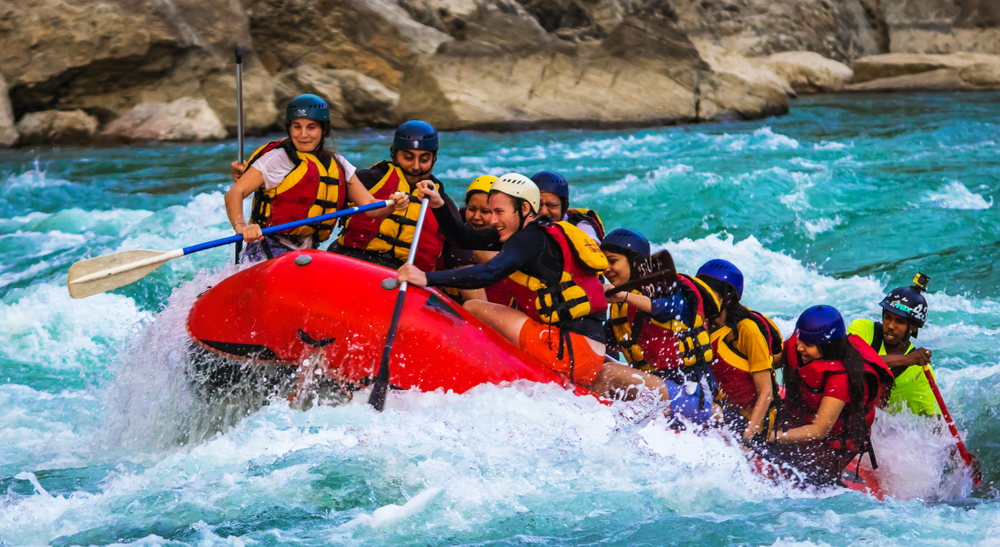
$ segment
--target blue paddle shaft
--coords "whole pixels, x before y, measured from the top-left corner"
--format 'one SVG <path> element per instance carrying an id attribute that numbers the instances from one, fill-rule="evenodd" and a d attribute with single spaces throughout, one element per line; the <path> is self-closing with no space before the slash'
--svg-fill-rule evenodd
<path id="1" fill-rule="evenodd" d="M 262 233 L 266 235 L 285 231 L 308 225 L 319 223 L 334 219 L 392 206 L 392 200 L 387 200 L 370 203 L 362 206 L 358 206 L 327 214 L 291 222 L 263 229 Z M 243 235 L 238 234 L 231 236 L 182 248 L 184 255 L 239 242 L 243 240 Z"/>

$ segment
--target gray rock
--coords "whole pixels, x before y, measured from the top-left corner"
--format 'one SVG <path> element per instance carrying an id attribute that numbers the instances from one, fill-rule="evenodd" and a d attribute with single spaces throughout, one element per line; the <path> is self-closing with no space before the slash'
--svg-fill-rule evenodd
<path id="1" fill-rule="evenodd" d="M 17 127 L 20 137 L 19 144 L 25 146 L 49 144 L 86 144 L 90 142 L 98 129 L 98 120 L 94 117 L 81 110 L 66 111 L 48 110 L 50 111 L 35 112 L 27 114 L 18 122 Z"/>
<path id="2" fill-rule="evenodd" d="M 18 134 L 15 128 L 13 113 L 9 99 L 8 90 L 4 78 L 0 74 L 0 148 L 6 148 L 14 145 L 18 139 Z"/>
<path id="3" fill-rule="evenodd" d="M 848 91 L 944 90 L 975 90 L 1000 88 L 1000 55 L 961 53 L 947 55 L 913 54 L 896 53 L 862 58 L 854 63 L 854 84 L 848 87 Z"/>
<path id="4" fill-rule="evenodd" d="M 275 94 L 276 106 L 282 111 L 282 123 L 285 105 L 294 97 L 303 93 L 312 93 L 324 98 L 330 106 L 331 124 L 334 129 L 346 129 L 371 126 L 386 127 L 396 123 L 396 109 L 399 98 L 399 94 L 389 89 L 375 79 L 351 70 L 318 69 L 310 65 L 302 65 L 282 74 L 277 79 L 275 85 Z"/>
<path id="5" fill-rule="evenodd" d="M 422 118 L 442 129 L 522 129 L 544 127 L 606 127 L 665 124 L 712 119 L 745 119 L 787 112 L 787 99 L 783 89 L 755 84 L 733 75 L 715 75 L 682 31 L 664 17 L 627 18 L 596 48 L 577 48 L 508 19 L 499 21 L 495 16 L 488 21 L 470 22 L 469 27 L 477 25 L 476 39 L 452 42 L 408 71 L 400 99 L 400 119 Z"/>
<path id="6" fill-rule="evenodd" d="M 34 111 L 83 109 L 107 123 L 143 102 L 170 102 L 183 97 L 207 99 L 235 126 L 235 94 L 219 91 L 227 85 L 232 89 L 235 70 L 233 48 L 238 42 L 248 46 L 252 43 L 248 16 L 238 1 L 224 0 L 32 0 L 0 1 L 0 67 L 10 87 L 13 110 L 17 116 Z M 249 129 L 261 131 L 274 122 L 273 99 L 263 91 L 260 100 L 247 100 Z M 254 76 L 251 65 L 249 87 L 253 91 L 256 80 L 270 86 L 270 75 Z"/>
<path id="7" fill-rule="evenodd" d="M 169 103 L 157 102 L 150 102 L 139 104 L 120 118 L 110 123 L 100 134 L 103 139 L 126 142 L 152 140 L 157 141 L 194 141 L 219 140 L 227 137 L 227 131 L 219 118 L 204 99 L 182 98 Z"/>
<path id="8" fill-rule="evenodd" d="M 788 81 L 795 93 L 803 94 L 838 91 L 848 84 L 852 77 L 852 69 L 844 64 L 824 57 L 814 52 L 784 52 L 764 58 L 762 62 L 764 66 L 775 72 L 779 76 Z"/>

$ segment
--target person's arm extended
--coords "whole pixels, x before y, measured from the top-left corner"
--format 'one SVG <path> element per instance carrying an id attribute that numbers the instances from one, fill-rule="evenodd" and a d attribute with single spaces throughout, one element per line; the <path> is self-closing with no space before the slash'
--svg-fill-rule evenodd
<path id="1" fill-rule="evenodd" d="M 426 274 L 427 285 L 453 287 L 461 289 L 477 289 L 495 285 L 518 270 L 538 259 L 544 242 L 540 240 L 542 234 L 533 230 L 531 232 L 519 231 L 509 238 L 507 243 L 499 253 L 486 263 L 453 270 L 448 270 L 437 272 L 430 272 Z"/>
<path id="2" fill-rule="evenodd" d="M 771 369 L 755 371 L 750 375 L 753 381 L 757 392 L 757 398 L 748 424 L 743 434 L 744 439 L 750 440 L 756 435 L 761 432 L 763 422 L 768 412 L 773 396 L 771 380 Z"/>
<path id="3" fill-rule="evenodd" d="M 243 201 L 264 184 L 263 175 L 259 170 L 252 167 L 245 171 L 231 188 L 225 193 L 224 200 L 227 215 L 235 232 L 244 236 L 244 240 L 250 242 L 262 239 L 261 227 L 254 225 L 249 227 L 244 218 L 243 209 Z"/>
<path id="4" fill-rule="evenodd" d="M 623 291 L 607 296 L 608 303 L 624 303 L 640 311 L 650 313 L 652 306 L 652 301 L 649 297 L 639 294 Z M 614 288 L 614 286 L 606 283 L 604 287 L 605 292 Z"/>
<path id="5" fill-rule="evenodd" d="M 358 206 L 366 205 L 377 201 L 359 179 L 356 173 L 346 182 L 348 200 Z M 371 218 L 384 218 L 390 214 L 393 210 L 400 211 L 405 210 L 409 204 L 409 196 L 402 192 L 397 192 L 392 195 L 394 203 L 394 208 L 385 207 L 364 213 Z"/>
<path id="6" fill-rule="evenodd" d="M 824 396 L 821 401 L 814 423 L 784 432 L 775 429 L 770 438 L 780 444 L 787 444 L 803 442 L 825 438 L 829 434 L 847 403 L 834 397 Z"/>

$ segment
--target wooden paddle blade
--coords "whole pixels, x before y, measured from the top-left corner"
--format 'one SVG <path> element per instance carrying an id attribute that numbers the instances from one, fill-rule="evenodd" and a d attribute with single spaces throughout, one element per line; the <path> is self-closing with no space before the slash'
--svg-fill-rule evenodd
<path id="1" fill-rule="evenodd" d="M 70 268 L 67 283 L 70 294 L 73 298 L 83 298 L 117 288 L 131 283 L 149 274 L 165 262 L 183 255 L 183 250 L 170 251 L 130 250 L 77 262 Z"/>
<path id="2" fill-rule="evenodd" d="M 668 277 L 670 282 L 676 281 L 677 273 L 675 265 L 671 254 L 666 250 L 662 250 L 651 256 L 650 261 L 652 270 Z"/>

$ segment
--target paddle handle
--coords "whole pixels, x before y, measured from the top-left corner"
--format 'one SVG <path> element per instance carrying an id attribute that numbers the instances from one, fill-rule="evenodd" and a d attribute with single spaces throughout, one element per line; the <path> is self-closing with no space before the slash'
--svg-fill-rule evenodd
<path id="1" fill-rule="evenodd" d="M 403 308 L 408 282 L 402 282 L 400 286 L 385 345 L 382 354 L 379 368 L 368 403 L 376 410 L 380 412 L 384 409 L 390 378 L 389 362 L 396 332 Z M 412 242 L 408 253 L 407 264 L 413 265 L 415 259 L 421 233 L 429 204 L 429 198 L 424 198 L 422 201 Z"/>
<path id="2" fill-rule="evenodd" d="M 389 207 L 393 205 L 393 200 L 385 200 L 371 203 L 366 205 L 358 206 L 314 217 L 304 219 L 262 229 L 263 236 L 285 231 L 304 226 L 318 223 L 355 214 Z M 217 247 L 243 241 L 243 235 L 238 234 L 228 237 L 184 247 L 182 256 Z"/>
<path id="3" fill-rule="evenodd" d="M 932 391 L 945 419 L 951 433 L 956 440 L 959 453 L 967 465 L 972 466 L 972 460 L 971 456 L 967 450 L 947 407 L 942 396 L 931 371 L 929 365 L 923 365 L 923 371 L 932 389 Z"/>
<path id="4" fill-rule="evenodd" d="M 237 71 L 237 79 L 236 83 L 237 91 L 237 125 L 238 147 L 238 160 L 241 166 L 244 162 L 244 117 L 243 94 L 243 72 L 242 49 L 242 45 L 237 45 L 235 52 Z"/>

